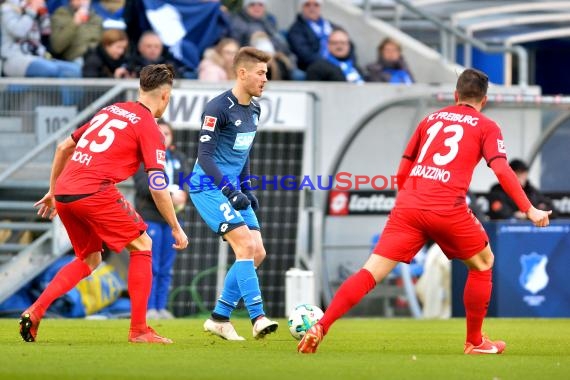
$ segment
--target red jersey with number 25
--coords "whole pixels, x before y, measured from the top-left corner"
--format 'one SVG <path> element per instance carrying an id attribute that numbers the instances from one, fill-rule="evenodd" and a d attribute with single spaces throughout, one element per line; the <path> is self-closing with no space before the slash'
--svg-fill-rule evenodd
<path id="1" fill-rule="evenodd" d="M 444 108 L 429 115 L 420 122 L 405 151 L 403 157 L 414 161 L 403 188 L 398 192 L 396 207 L 438 210 L 449 209 L 466 204 L 466 194 L 475 168 L 483 156 L 488 164 L 493 160 L 499 158 L 506 158 L 506 151 L 501 131 L 497 124 L 469 105 L 455 105 Z"/>
<path id="2" fill-rule="evenodd" d="M 104 185 L 115 184 L 123 181 L 134 174 L 143 161 L 146 170 L 164 170 L 165 160 L 165 152 L 164 139 L 150 110 L 140 103 L 136 102 L 114 103 L 102 109 L 86 124 L 72 133 L 71 137 L 77 143 L 75 151 L 57 180 L 54 195 L 90 194 L 96 192 Z"/>

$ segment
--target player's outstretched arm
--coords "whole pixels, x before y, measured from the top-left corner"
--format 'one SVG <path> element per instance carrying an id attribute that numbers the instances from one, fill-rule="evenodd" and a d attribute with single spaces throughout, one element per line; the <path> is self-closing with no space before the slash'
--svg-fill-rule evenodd
<path id="1" fill-rule="evenodd" d="M 55 200 L 53 192 L 55 188 L 56 181 L 75 150 L 76 144 L 74 140 L 70 137 L 58 144 L 53 160 L 50 178 L 50 187 L 48 191 L 44 196 L 44 197 L 34 204 L 34 207 L 39 207 L 37 214 L 44 218 L 52 219 L 57 215 L 57 211 L 55 207 Z"/>
<path id="2" fill-rule="evenodd" d="M 175 211 L 169 191 L 167 188 L 165 174 L 161 171 L 154 171 L 152 170 L 148 172 L 149 180 L 149 189 L 156 205 L 160 213 L 168 224 L 172 229 L 172 233 L 176 243 L 172 246 L 176 249 L 183 249 L 187 247 L 188 243 L 188 238 L 179 223 L 177 219 Z M 160 183 L 160 175 L 162 175 L 164 183 Z"/>
<path id="3" fill-rule="evenodd" d="M 496 159 L 491 162 L 490 166 L 497 177 L 501 186 L 522 212 L 526 214 L 527 218 L 539 227 L 544 227 L 549 225 L 549 216 L 553 211 L 544 211 L 536 209 L 530 202 L 519 182 L 515 174 L 508 164 L 505 158 L 501 157 Z"/>

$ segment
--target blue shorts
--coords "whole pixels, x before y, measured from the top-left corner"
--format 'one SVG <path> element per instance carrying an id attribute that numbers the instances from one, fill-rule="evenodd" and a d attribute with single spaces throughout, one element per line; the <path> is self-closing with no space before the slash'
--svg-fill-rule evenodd
<path id="1" fill-rule="evenodd" d="M 259 230 L 260 226 L 257 218 L 251 206 L 244 210 L 237 211 L 231 205 L 228 200 L 219 189 L 214 189 L 197 192 L 190 192 L 190 197 L 195 207 L 203 219 L 212 230 L 221 236 L 234 229 L 243 225 L 247 225 L 249 229 Z"/>

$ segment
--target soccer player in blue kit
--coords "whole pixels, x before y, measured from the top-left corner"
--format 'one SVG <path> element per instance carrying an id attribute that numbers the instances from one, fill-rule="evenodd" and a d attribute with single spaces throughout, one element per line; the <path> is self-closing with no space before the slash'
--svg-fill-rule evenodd
<path id="1" fill-rule="evenodd" d="M 243 47 L 237 54 L 234 60 L 234 68 L 237 76 L 235 86 L 209 101 L 202 116 L 202 120 L 197 159 L 190 182 L 190 197 L 201 216 L 212 230 L 222 236 L 231 245 L 236 256 L 236 261 L 227 272 L 222 292 L 209 319 L 204 322 L 204 330 L 228 340 L 244 340 L 236 331 L 230 321 L 231 314 L 242 297 L 253 325 L 253 337 L 258 339 L 277 330 L 278 323 L 269 319 L 265 315 L 256 269 L 264 259 L 266 255 L 261 236 L 259 223 L 255 213 L 259 206 L 257 199 L 251 192 L 249 160 L 249 153 L 255 137 L 260 114 L 260 106 L 251 99 L 261 95 L 267 80 L 267 63 L 271 57 L 266 53 L 251 47 Z"/>

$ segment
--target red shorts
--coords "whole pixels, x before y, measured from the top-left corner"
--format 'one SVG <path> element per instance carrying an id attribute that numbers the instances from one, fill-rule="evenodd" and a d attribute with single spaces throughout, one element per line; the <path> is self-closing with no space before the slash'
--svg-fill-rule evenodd
<path id="1" fill-rule="evenodd" d="M 392 260 L 409 263 L 425 243 L 429 240 L 433 240 L 438 244 L 449 259 L 455 259 L 466 260 L 484 249 L 488 243 L 488 236 L 480 223 L 468 207 L 460 207 L 450 210 L 393 209 L 378 242 L 373 251 L 374 253 Z"/>
<path id="2" fill-rule="evenodd" d="M 103 241 L 112 251 L 121 252 L 125 246 L 137 238 L 147 229 L 147 225 L 133 207 L 113 185 L 111 187 L 78 200 L 67 203 L 56 201 L 56 207 L 59 216 L 65 227 L 77 257 L 81 259 L 94 252 L 102 251 Z"/>

